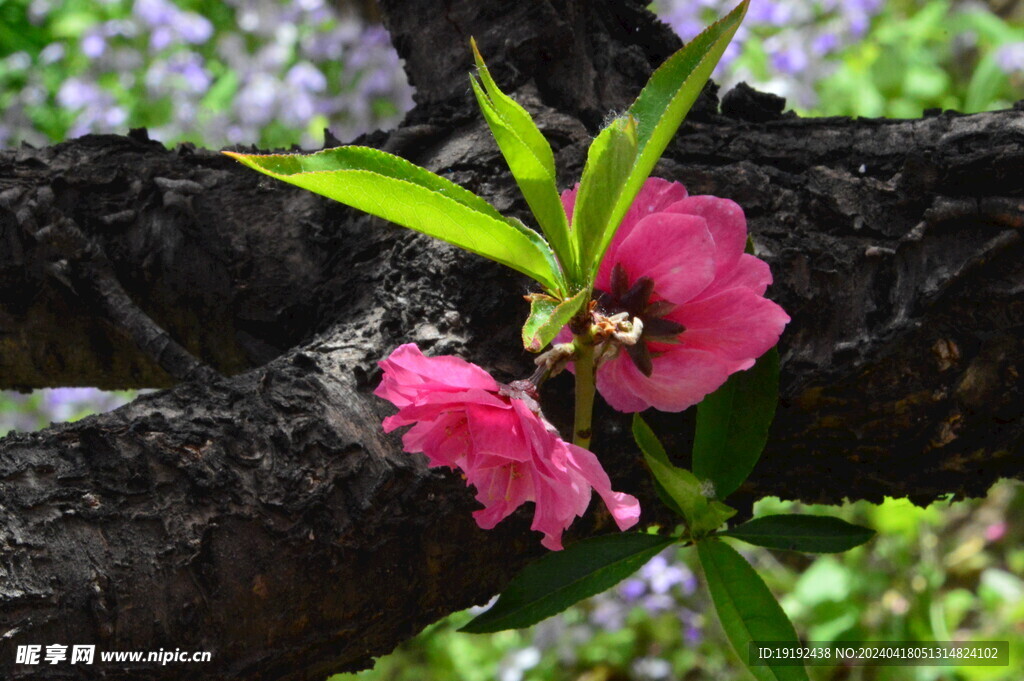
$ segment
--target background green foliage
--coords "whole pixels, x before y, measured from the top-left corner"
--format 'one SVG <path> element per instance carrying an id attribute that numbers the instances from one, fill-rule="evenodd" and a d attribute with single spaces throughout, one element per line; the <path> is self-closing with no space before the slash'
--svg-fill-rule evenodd
<path id="1" fill-rule="evenodd" d="M 264 146 L 319 145 L 325 124 L 344 140 L 373 127 L 394 125 L 411 103 L 411 92 L 381 29 L 321 0 L 180 0 L 7 0 L 0 3 L 0 146 L 48 143 L 90 132 L 123 132 L 130 126 L 147 125 L 163 142 L 191 141 L 211 148 L 241 142 Z M 811 640 L 1010 640 L 1015 667 L 809 668 L 813 681 L 1020 681 L 1024 628 L 1024 485 L 1007 482 L 995 486 L 986 499 L 914 507 L 904 500 L 848 505 L 837 512 L 843 518 L 879 531 L 872 543 L 844 554 L 812 557 L 737 545 L 765 577 L 802 635 Z M 969 112 L 1008 107 L 1024 93 L 1024 1 L 971 2 L 896 0 L 757 0 L 715 77 L 725 85 L 743 80 L 786 96 L 794 109 L 811 115 L 914 116 L 935 107 Z M 745 678 L 713 617 L 692 551 L 670 549 L 623 584 L 529 630 L 478 636 L 455 633 L 475 612 L 459 613 L 433 626 L 357 678 L 361 681 L 524 681 L 618 681 L 670 679 L 730 680 Z M 29 394 L 0 393 L 0 430 L 31 430 L 115 407 L 133 396 L 85 389 L 60 389 Z M 731 0 L 660 0 L 652 5 L 686 41 L 735 3 Z M 837 511 L 766 499 L 758 504 L 758 513 L 808 512 L 836 515 Z M 192 33 L 161 34 L 161 21 L 184 16 Z"/>

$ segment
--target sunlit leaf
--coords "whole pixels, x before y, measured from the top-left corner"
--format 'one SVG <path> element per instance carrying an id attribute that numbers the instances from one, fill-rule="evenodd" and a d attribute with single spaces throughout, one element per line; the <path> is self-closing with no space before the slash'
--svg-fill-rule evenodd
<path id="1" fill-rule="evenodd" d="M 524 348 L 531 352 L 539 352 L 551 342 L 559 332 L 589 300 L 589 290 L 582 290 L 571 298 L 562 301 L 548 296 L 536 294 L 530 297 L 531 311 L 523 327 L 522 334 Z"/>
<path id="2" fill-rule="evenodd" d="M 617 227 L 698 96 L 736 31 L 746 12 L 750 0 L 744 0 L 736 8 L 720 21 L 710 26 L 665 61 L 655 72 L 628 111 L 638 121 L 638 154 L 611 216 L 611 223 Z"/>
<path id="3" fill-rule="evenodd" d="M 270 176 L 314 192 L 398 224 L 440 239 L 508 266 L 533 278 L 554 294 L 564 294 L 565 283 L 553 253 L 541 236 L 514 220 L 507 219 L 483 199 L 454 183 L 396 156 L 366 147 L 348 146 L 323 151 L 312 154 L 254 155 L 223 152 L 248 166 Z"/>
<path id="4" fill-rule="evenodd" d="M 556 172 L 551 147 L 526 110 L 501 91 L 492 77 L 477 48 L 475 41 L 470 39 L 482 86 L 471 75 L 471 85 L 482 112 L 515 179 L 544 233 L 550 242 L 563 268 L 574 283 L 580 283 L 577 256 L 570 241 L 568 223 L 556 185 Z"/>
<path id="5" fill-rule="evenodd" d="M 572 237 L 580 253 L 580 263 L 588 277 L 588 284 L 596 274 L 600 259 L 615 233 L 619 221 L 613 220 L 613 213 L 635 161 L 637 152 L 637 122 L 632 116 L 626 115 L 615 120 L 600 133 L 590 146 L 587 159 L 574 206 L 571 228 Z"/>

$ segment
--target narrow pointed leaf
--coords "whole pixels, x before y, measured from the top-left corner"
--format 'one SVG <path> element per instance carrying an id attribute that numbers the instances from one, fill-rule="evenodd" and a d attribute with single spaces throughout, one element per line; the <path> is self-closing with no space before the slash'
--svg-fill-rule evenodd
<path id="1" fill-rule="evenodd" d="M 806 669 L 803 665 L 792 666 L 750 665 L 748 657 L 750 641 L 765 641 L 798 643 L 797 635 L 790 621 L 759 575 L 741 555 L 721 541 L 711 539 L 697 542 L 698 555 L 719 620 L 736 654 L 758 681 L 808 681 Z"/>
<path id="2" fill-rule="evenodd" d="M 760 358 L 751 369 L 733 374 L 723 386 L 703 400 L 697 407 L 697 421 L 693 452 L 693 468 L 698 478 L 713 483 L 716 498 L 724 499 L 738 488 L 754 468 L 765 446 L 778 401 L 779 369 L 779 355 L 774 347 Z"/>
<path id="3" fill-rule="evenodd" d="M 523 327 L 522 336 L 524 348 L 531 352 L 539 352 L 551 342 L 561 330 L 583 306 L 589 299 L 589 290 L 582 290 L 571 298 L 561 301 L 547 296 L 539 295 L 534 295 L 531 300 L 531 311 Z"/>
<path id="4" fill-rule="evenodd" d="M 483 199 L 456 184 L 399 157 L 366 147 L 347 146 L 306 155 L 252 155 L 223 152 L 246 165 L 270 176 L 314 192 L 398 224 L 440 239 L 508 266 L 538 281 L 551 293 L 564 293 L 565 285 L 553 253 L 541 236 L 516 221 L 507 219 Z"/>
<path id="5" fill-rule="evenodd" d="M 700 482 L 691 472 L 663 462 L 656 457 L 644 453 L 645 459 L 656 481 L 675 502 L 674 509 L 680 510 L 694 538 L 703 536 L 717 529 L 737 512 L 721 502 L 711 502 L 703 495 Z"/>
<path id="6" fill-rule="evenodd" d="M 622 193 L 618 198 L 611 222 L 618 225 L 693 104 L 736 31 L 746 12 L 750 0 L 744 0 L 736 8 L 720 21 L 712 25 L 670 57 L 657 69 L 628 111 L 638 122 L 638 154 Z"/>
<path id="7" fill-rule="evenodd" d="M 581 265 L 591 281 L 596 273 L 600 259 L 615 233 L 622 216 L 613 221 L 613 213 L 636 159 L 637 149 L 637 122 L 632 116 L 626 115 L 615 120 L 601 132 L 590 146 L 574 208 L 571 227 L 572 235 L 579 250 Z"/>
<path id="8" fill-rule="evenodd" d="M 874 530 L 848 523 L 836 517 L 799 514 L 761 516 L 721 534 L 752 544 L 768 548 L 816 553 L 832 553 L 845 551 L 869 541 L 875 534 Z"/>
<path id="9" fill-rule="evenodd" d="M 557 189 L 553 163 L 547 163 L 538 156 L 536 146 L 528 143 L 523 134 L 523 127 L 526 123 L 518 122 L 519 131 L 502 115 L 489 93 L 485 93 L 476 79 L 471 76 L 471 85 L 483 115 L 521 191 L 564 269 L 578 282 L 579 278 L 577 259 L 570 242 L 568 222 Z M 530 127 L 540 135 L 528 113 L 520 109 Z M 547 151 L 547 156 L 551 156 L 550 148 L 541 135 L 541 140 Z M 494 84 L 494 91 L 500 93 Z"/>
<path id="10" fill-rule="evenodd" d="M 672 465 L 660 441 L 649 426 L 639 414 L 634 414 L 632 425 L 633 437 L 644 456 L 649 457 L 667 466 Z M 665 489 L 656 477 L 654 480 L 655 490 L 660 500 L 674 512 L 681 517 L 685 517 L 683 510 L 675 500 Z"/>
<path id="11" fill-rule="evenodd" d="M 556 173 L 553 153 L 549 143 L 537 127 L 529 113 L 513 99 L 501 91 L 492 77 L 477 47 L 475 40 L 471 38 L 471 45 L 481 81 L 495 110 L 503 120 L 523 141 L 531 150 L 550 176 L 554 177 Z"/>
<path id="12" fill-rule="evenodd" d="M 633 573 L 655 555 L 675 542 L 675 538 L 629 532 L 608 535 L 586 539 L 571 545 L 562 551 L 549 553 L 528 566 L 514 578 L 492 607 L 459 630 L 471 633 L 485 633 L 527 627 L 562 611 L 581 600 L 605 591 Z"/>

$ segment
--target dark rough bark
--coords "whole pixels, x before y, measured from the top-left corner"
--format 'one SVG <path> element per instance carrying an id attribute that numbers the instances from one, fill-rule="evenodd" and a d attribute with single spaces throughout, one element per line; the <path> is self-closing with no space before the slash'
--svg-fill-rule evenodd
<path id="1" fill-rule="evenodd" d="M 0 380 L 5 388 L 92 384 L 107 387 L 169 386 L 178 354 L 144 331 L 152 321 L 205 364 L 229 377 L 185 382 L 110 414 L 0 441 L 0 663 L 6 678 L 201 678 L 311 679 L 362 666 L 447 612 L 484 601 L 541 548 L 524 512 L 485 533 L 469 517 L 475 503 L 457 475 L 428 469 L 378 428 L 388 408 L 370 394 L 379 377 L 374 363 L 403 341 L 477 361 L 505 380 L 529 373 L 530 359 L 516 341 L 528 284 L 508 270 L 257 175 L 212 152 L 187 148 L 170 151 L 137 136 L 87 138 L 43 149 L 0 153 Z M 1024 113 L 942 114 L 915 121 L 804 119 L 779 114 L 778 101 L 741 89 L 728 94 L 718 115 L 707 98 L 678 137 L 656 174 L 685 182 L 692 192 L 732 197 L 745 207 L 754 239 L 776 276 L 771 293 L 794 317 L 783 339 L 783 399 L 769 449 L 738 502 L 769 495 L 827 503 L 894 495 L 926 502 L 945 494 L 980 495 L 1000 476 L 1024 477 L 1022 402 L 1024 254 Z M 563 187 L 578 178 L 595 123 L 633 97 L 650 67 L 676 46 L 671 36 L 631 3 L 485 2 L 381 3 L 419 89 L 420 105 L 397 132 L 364 140 L 440 172 L 522 217 L 524 204 L 462 85 L 468 65 L 463 36 L 475 33 L 502 83 L 517 91 L 556 147 Z M 214 651 L 210 665 L 13 667 L 14 644 L 95 642 L 100 650 L 193 649 Z M 618 487 L 656 507 L 625 434 L 626 418 L 605 411 L 594 442 Z M 664 414 L 651 419 L 675 452 L 687 451 L 691 417 Z M 541 395 L 555 422 L 566 423 L 570 381 L 559 377 Z M 111 275 L 131 299 L 113 315 L 101 284 Z M 600 510 L 573 528 L 577 536 L 608 529 L 610 520 Z M 142 325 L 134 336 L 117 326 L 127 319 Z M 574 64 L 593 78 L 572 78 Z M 149 338 L 148 353 L 131 339 Z"/>

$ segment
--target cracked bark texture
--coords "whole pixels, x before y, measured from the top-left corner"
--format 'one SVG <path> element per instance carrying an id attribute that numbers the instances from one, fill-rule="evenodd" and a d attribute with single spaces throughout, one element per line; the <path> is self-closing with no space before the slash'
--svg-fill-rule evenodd
<path id="1" fill-rule="evenodd" d="M 476 503 L 456 473 L 429 469 L 379 428 L 388 407 L 370 394 L 380 375 L 375 363 L 403 341 L 477 361 L 505 381 L 528 374 L 532 363 L 516 338 L 530 284 L 507 269 L 255 174 L 215 152 L 185 147 L 170 151 L 138 134 L 88 137 L 47 148 L 0 151 L 0 382 L 6 389 L 50 386 L 169 387 L 109 414 L 0 440 L 0 664 L 5 678 L 312 679 L 362 667 L 446 613 L 483 602 L 541 549 L 526 509 L 486 533 L 469 516 Z M 766 495 L 826 503 L 897 496 L 923 503 L 945 496 L 980 496 L 998 477 L 1024 477 L 1021 368 L 1024 364 L 1024 111 L 932 115 L 920 120 L 801 119 L 783 114 L 779 100 L 740 87 L 717 101 L 710 88 L 655 173 L 687 184 L 691 192 L 731 197 L 744 206 L 755 242 L 776 276 L 770 293 L 794 318 L 782 340 L 783 396 L 767 453 L 735 500 L 743 507 Z M 467 35 L 475 35 L 502 85 L 533 111 L 556 150 L 562 187 L 579 178 L 587 145 L 606 112 L 627 106 L 655 65 L 679 45 L 638 3 L 538 0 L 524 3 L 387 0 L 380 5 L 417 90 L 418 106 L 399 129 L 360 140 L 422 164 L 487 197 L 501 210 L 526 218 L 523 202 L 466 90 Z M 95 643 L 99 650 L 211 650 L 212 663 L 188 665 L 13 666 L 16 644 Z M 647 519 L 657 506 L 627 435 L 627 418 L 601 409 L 594 445 L 619 489 L 642 496 Z M 651 423 L 685 464 L 692 415 L 651 415 Z M 544 387 L 541 398 L 555 423 L 569 424 L 570 381 L 562 376 Z M 571 537 L 609 531 L 610 519 L 599 508 L 574 526 Z M 195 367 L 175 361 L 177 346 L 222 375 L 180 382 Z M 99 284 L 112 278 L 127 296 L 112 312 Z"/>

